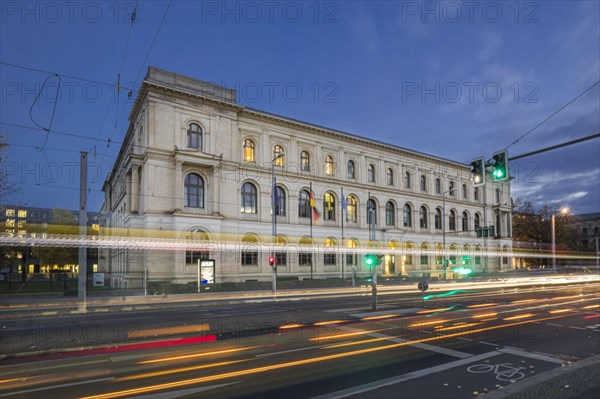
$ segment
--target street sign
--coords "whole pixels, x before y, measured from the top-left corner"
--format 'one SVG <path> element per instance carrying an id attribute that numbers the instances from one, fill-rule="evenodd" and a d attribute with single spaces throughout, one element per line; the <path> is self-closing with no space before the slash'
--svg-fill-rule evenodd
<path id="1" fill-rule="evenodd" d="M 427 291 L 428 289 L 428 283 L 425 281 L 420 281 L 418 284 L 418 289 L 422 292 Z"/>

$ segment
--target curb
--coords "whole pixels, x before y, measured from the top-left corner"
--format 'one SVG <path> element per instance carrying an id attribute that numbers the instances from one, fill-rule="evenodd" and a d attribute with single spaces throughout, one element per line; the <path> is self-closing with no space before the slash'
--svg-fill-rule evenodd
<path id="1" fill-rule="evenodd" d="M 546 399 L 567 399 L 600 385 L 600 355 L 595 355 L 585 359 L 554 369 L 539 374 L 501 388 L 483 396 L 486 399 L 531 399 L 535 398 Z"/>

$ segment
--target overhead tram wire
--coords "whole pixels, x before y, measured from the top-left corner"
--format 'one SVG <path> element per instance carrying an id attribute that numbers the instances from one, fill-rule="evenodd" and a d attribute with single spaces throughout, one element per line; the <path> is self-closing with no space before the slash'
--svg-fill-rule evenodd
<path id="1" fill-rule="evenodd" d="M 172 3 L 172 0 L 170 0 L 168 5 L 163 15 L 160 23 L 155 34 L 151 44 L 146 54 L 146 55 L 134 82 L 134 84 L 138 82 L 141 73 L 153 47 L 160 32 L 167 15 Z M 116 129 L 128 104 L 126 101 L 121 110 L 120 114 L 118 114 L 112 133 L 108 140 L 109 142 L 103 153 L 102 157 L 99 163 L 101 165 L 107 152 L 113 137 L 116 132 Z M 134 91 L 130 90 L 128 93 L 128 97 L 132 96 Z"/>
<path id="2" fill-rule="evenodd" d="M 578 95 L 566 104 L 553 113 L 524 134 L 520 137 L 514 141 L 508 146 L 505 148 L 507 149 L 509 148 L 531 133 L 540 126 L 549 120 L 574 102 L 600 83 L 600 80 L 599 80 Z"/>

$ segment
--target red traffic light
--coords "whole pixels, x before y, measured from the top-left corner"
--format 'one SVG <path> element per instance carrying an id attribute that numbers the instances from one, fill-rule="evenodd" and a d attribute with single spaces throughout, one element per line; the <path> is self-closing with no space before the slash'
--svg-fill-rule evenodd
<path id="1" fill-rule="evenodd" d="M 270 266 L 274 266 L 276 262 L 276 260 L 274 256 L 270 256 L 268 259 L 268 261 Z"/>

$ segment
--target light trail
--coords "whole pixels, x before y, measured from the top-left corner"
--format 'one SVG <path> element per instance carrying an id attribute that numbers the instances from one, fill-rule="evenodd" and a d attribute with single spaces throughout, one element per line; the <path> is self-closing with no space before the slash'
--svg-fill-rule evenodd
<path id="1" fill-rule="evenodd" d="M 141 394 L 173 388 L 216 381 L 229 378 L 251 375 L 274 370 L 316 363 L 324 361 L 343 358 L 370 353 L 437 340 L 451 338 L 469 334 L 510 327 L 525 324 L 550 320 L 565 317 L 563 316 L 552 316 L 533 320 L 511 323 L 500 326 L 496 326 L 449 334 L 442 337 L 438 336 L 434 337 L 396 343 L 378 347 L 368 348 L 347 352 L 316 357 L 283 363 L 236 371 L 209 376 L 190 379 L 154 385 L 138 388 L 129 389 L 102 394 L 82 397 L 79 399 L 108 399 L 137 394 Z"/>
<path id="2" fill-rule="evenodd" d="M 127 381 L 131 380 L 147 378 L 179 373 L 196 370 L 217 367 L 255 360 L 256 359 L 244 359 L 240 360 L 227 361 L 209 364 L 194 366 L 187 367 L 162 371 L 153 372 L 120 378 L 113 381 Z"/>
<path id="3" fill-rule="evenodd" d="M 253 347 L 240 348 L 236 348 L 217 351 L 209 352 L 205 352 L 194 354 L 176 356 L 172 357 L 149 360 L 139 362 L 136 364 L 147 364 L 173 361 L 200 357 L 211 356 L 220 354 L 240 352 L 258 348 L 261 346 L 251 346 Z"/>

